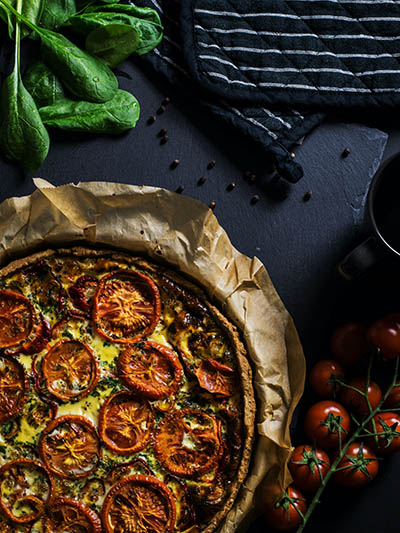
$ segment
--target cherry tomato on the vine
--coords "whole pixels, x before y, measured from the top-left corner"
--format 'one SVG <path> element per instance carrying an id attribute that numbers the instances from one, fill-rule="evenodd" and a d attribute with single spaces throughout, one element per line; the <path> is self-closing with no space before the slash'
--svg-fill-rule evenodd
<path id="1" fill-rule="evenodd" d="M 320 486 L 323 479 L 329 470 L 330 466 L 330 460 L 328 455 L 322 450 L 309 445 L 302 445 L 295 448 L 289 461 L 288 466 L 294 482 L 297 487 L 306 492 L 315 492 Z"/>
<path id="2" fill-rule="evenodd" d="M 341 365 L 337 362 L 333 360 L 321 360 L 312 367 L 309 378 L 310 384 L 316 394 L 323 397 L 334 397 L 340 388 L 340 385 L 336 379 L 344 377 L 344 371 Z"/>
<path id="3" fill-rule="evenodd" d="M 371 437 L 368 441 L 372 448 L 379 453 L 384 455 L 394 453 L 400 450 L 400 417 L 398 414 L 390 412 L 379 413 L 374 417 L 376 433 L 382 433 L 382 435 L 377 436 L 377 443 L 375 438 Z M 367 427 L 372 432 L 372 423 Z"/>
<path id="4" fill-rule="evenodd" d="M 334 472 L 334 478 L 339 485 L 349 488 L 358 488 L 367 484 L 374 479 L 378 471 L 378 460 L 371 448 L 362 443 L 357 442 L 353 442 L 348 448 L 345 455 L 338 464 L 337 467 L 338 471 Z"/>
<path id="5" fill-rule="evenodd" d="M 367 416 L 370 412 L 365 396 L 360 393 L 366 393 L 366 377 L 357 377 L 348 381 L 348 385 L 361 392 L 359 393 L 352 389 L 343 386 L 341 390 L 340 399 L 343 404 L 350 410 L 362 416 Z M 368 388 L 368 397 L 372 410 L 375 410 L 382 399 L 382 393 L 380 387 L 374 382 L 370 380 Z"/>
<path id="6" fill-rule="evenodd" d="M 314 404 L 308 411 L 305 418 L 304 426 L 307 437 L 319 447 L 323 449 L 332 449 L 338 447 L 339 443 L 347 440 L 350 427 L 350 418 L 348 413 L 342 405 L 336 402 L 330 400 L 326 400 Z"/>
<path id="7" fill-rule="evenodd" d="M 369 353 L 370 349 L 367 338 L 367 329 L 364 324 L 356 322 L 349 322 L 342 325 L 336 329 L 331 338 L 330 347 L 334 359 L 344 366 L 353 366 Z"/>
<path id="8" fill-rule="evenodd" d="M 384 405 L 387 409 L 388 408 L 400 407 L 400 381 L 397 381 L 385 401 Z"/>
<path id="9" fill-rule="evenodd" d="M 373 323 L 368 330 L 368 339 L 375 347 L 379 349 L 382 356 L 387 359 L 391 359 L 400 355 L 400 313 L 394 313 L 385 316 Z"/>
<path id="10" fill-rule="evenodd" d="M 302 515 L 304 516 L 307 510 L 307 504 L 305 499 L 301 492 L 291 485 L 290 485 L 282 496 L 277 498 L 267 498 L 263 503 L 263 516 L 268 525 L 278 531 L 289 531 L 298 527 L 302 521 Z"/>

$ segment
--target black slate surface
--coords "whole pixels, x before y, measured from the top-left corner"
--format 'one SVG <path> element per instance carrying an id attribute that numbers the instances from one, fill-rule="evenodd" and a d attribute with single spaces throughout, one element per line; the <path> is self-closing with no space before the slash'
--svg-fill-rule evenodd
<path id="1" fill-rule="evenodd" d="M 336 324 L 352 317 L 370 319 L 398 302 L 398 290 L 393 277 L 384 276 L 350 285 L 337 279 L 335 267 L 340 258 L 361 238 L 362 203 L 368 184 L 384 148 L 385 136 L 374 129 L 336 122 L 324 125 L 312 133 L 296 151 L 296 157 L 304 166 L 305 176 L 297 185 L 289 186 L 287 199 L 278 199 L 271 192 L 271 178 L 264 153 L 230 134 L 207 117 L 192 118 L 193 111 L 157 80 L 150 81 L 134 64 L 124 63 L 123 70 L 129 77 L 120 77 L 121 86 L 133 91 L 141 103 L 142 114 L 136 130 L 117 138 L 52 135 L 52 147 L 48 158 L 36 174 L 58 185 L 70 182 L 104 180 L 159 186 L 174 190 L 180 185 L 185 186 L 184 193 L 207 203 L 216 202 L 215 214 L 237 248 L 249 256 L 257 255 L 265 264 L 278 291 L 295 320 L 309 363 L 325 355 L 328 337 Z M 382 475 L 362 492 L 349 494 L 329 489 L 306 532 L 389 533 L 396 531 L 397 491 L 399 486 L 400 458 L 394 458 L 381 465 Z M 23 175 L 17 167 L 0 159 L 0 199 L 32 193 L 34 188 L 30 175 Z M 167 93 L 172 102 L 152 126 L 147 125 L 147 118 L 154 114 Z M 391 135 L 385 157 L 400 148 L 400 134 L 394 130 Z M 246 168 L 257 174 L 256 184 L 250 184 L 242 178 Z M 169 141 L 161 146 L 157 134 L 162 127 L 168 130 Z M 259 520 L 248 530 L 252 533 L 268 530 Z M 294 426 L 294 443 L 302 438 L 301 422 Z M 176 158 L 180 160 L 178 167 L 172 171 L 169 164 Z M 297 414 L 300 421 L 306 405 L 303 401 Z M 312 191 L 312 198 L 306 203 L 302 197 L 308 191 Z M 341 154 L 346 147 L 350 148 L 350 155 L 344 159 Z M 207 181 L 200 187 L 196 181 L 203 175 Z M 214 169 L 207 170 L 208 162 L 216 159 Z M 233 181 L 237 186 L 229 193 L 226 188 Z M 251 200 L 256 193 L 261 199 L 253 205 Z"/>

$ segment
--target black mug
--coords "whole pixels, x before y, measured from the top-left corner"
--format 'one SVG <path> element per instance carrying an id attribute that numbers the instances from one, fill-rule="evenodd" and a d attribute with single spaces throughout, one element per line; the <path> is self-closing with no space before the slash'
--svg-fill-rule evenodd
<path id="1" fill-rule="evenodd" d="M 379 261 L 389 257 L 395 257 L 400 260 L 400 153 L 390 158 L 379 168 L 370 185 L 367 199 L 366 216 L 371 235 L 362 243 L 349 253 L 338 266 L 339 273 L 346 279 L 351 280 L 358 277 Z"/>

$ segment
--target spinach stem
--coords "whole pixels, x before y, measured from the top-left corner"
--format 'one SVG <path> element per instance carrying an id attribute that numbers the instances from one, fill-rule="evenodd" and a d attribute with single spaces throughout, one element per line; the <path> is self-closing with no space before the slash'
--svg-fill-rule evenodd
<path id="1" fill-rule="evenodd" d="M 41 36 L 45 36 L 45 33 L 41 31 L 41 29 L 24 16 L 18 11 L 18 7 L 21 7 L 21 4 L 19 0 L 17 2 L 17 9 L 16 9 L 6 0 L 0 0 L 0 1 L 8 10 L 14 14 L 17 20 L 17 22 L 22 22 L 26 25 L 31 29 Z M 17 24 L 16 27 L 18 26 Z"/>
<path id="2" fill-rule="evenodd" d="M 15 31 L 15 65 L 14 67 L 18 74 L 20 73 L 20 24 L 18 20 L 16 20 Z M 18 12 L 19 13 L 21 9 L 22 0 L 17 0 L 17 3 L 16 8 Z"/>

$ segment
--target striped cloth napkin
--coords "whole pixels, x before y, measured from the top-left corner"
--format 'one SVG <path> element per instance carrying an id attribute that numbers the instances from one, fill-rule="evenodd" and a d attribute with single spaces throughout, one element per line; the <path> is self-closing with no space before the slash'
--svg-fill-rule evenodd
<path id="1" fill-rule="evenodd" d="M 292 145 L 323 120 L 326 114 L 334 108 L 367 107 L 394 107 L 400 102 L 400 3 L 394 0 L 142 0 L 140 4 L 155 8 L 159 12 L 165 26 L 165 37 L 158 49 L 144 57 L 158 71 L 163 73 L 173 84 L 189 88 L 195 99 L 212 112 L 262 145 L 273 156 L 282 175 L 291 181 L 297 181 L 302 175 L 302 170 L 290 155 Z"/>

